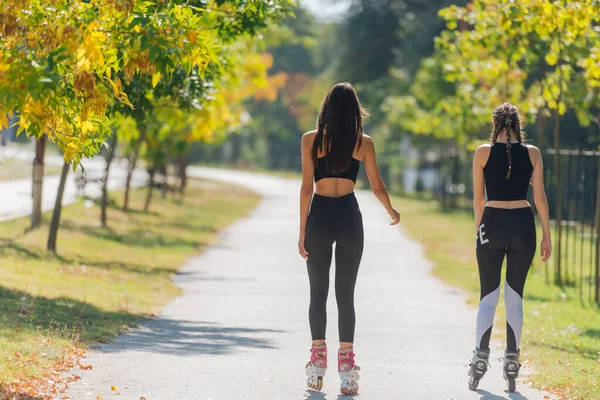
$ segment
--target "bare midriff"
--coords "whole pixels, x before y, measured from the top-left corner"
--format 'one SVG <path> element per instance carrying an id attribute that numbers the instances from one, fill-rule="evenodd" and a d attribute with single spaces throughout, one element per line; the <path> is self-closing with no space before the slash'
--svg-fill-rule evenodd
<path id="1" fill-rule="evenodd" d="M 507 209 L 515 209 L 522 208 L 531 207 L 530 203 L 526 200 L 503 201 L 492 200 L 494 201 L 489 201 L 486 203 L 486 207 L 498 208 Z"/>
<path id="2" fill-rule="evenodd" d="M 315 183 L 315 194 L 322 196 L 335 198 L 344 196 L 350 194 L 354 192 L 355 184 L 352 180 L 344 178 L 324 178 Z"/>

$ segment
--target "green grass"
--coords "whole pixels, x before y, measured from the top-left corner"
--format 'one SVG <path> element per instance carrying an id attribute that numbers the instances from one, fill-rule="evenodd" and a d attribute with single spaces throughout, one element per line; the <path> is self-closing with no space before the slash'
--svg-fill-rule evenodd
<path id="1" fill-rule="evenodd" d="M 537 254 L 525 288 L 525 323 L 522 341 L 522 357 L 535 372 L 529 379 L 536 387 L 549 389 L 564 399 L 600 399 L 600 307 L 586 300 L 587 288 L 580 300 L 579 288 L 572 286 L 559 287 L 547 284 L 545 267 Z M 423 244 L 427 256 L 434 264 L 434 274 L 449 284 L 461 288 L 468 294 L 469 302 L 475 307 L 479 298 L 479 288 L 478 273 L 475 255 L 475 230 L 473 217 L 465 213 L 445 214 L 440 212 L 436 201 L 419 201 L 412 199 L 398 198 L 402 215 L 402 227 L 409 236 Z M 504 305 L 499 305 L 495 327 L 495 337 L 504 341 Z M 548 268 L 553 271 L 553 260 L 550 258 Z M 588 248 L 583 252 L 589 254 Z"/>
<path id="2" fill-rule="evenodd" d="M 5 180 L 11 180 L 31 178 L 33 167 L 31 160 L 22 160 L 11 158 L 0 159 L 0 181 Z M 44 175 L 47 176 L 60 174 L 62 167 L 54 165 L 44 165 Z"/>
<path id="3" fill-rule="evenodd" d="M 202 185 L 202 181 L 191 181 L 185 198 L 181 200 L 154 198 L 150 213 L 135 211 L 126 214 L 114 207 L 109 210 L 109 228 L 99 227 L 99 207 L 88 207 L 81 203 L 65 208 L 58 240 L 59 254 L 55 256 L 44 251 L 48 227 L 28 232 L 29 220 L 23 219 L 0 224 L 0 385 L 5 385 L 0 394 L 21 390 L 31 395 L 37 395 L 27 389 L 29 382 L 46 377 L 58 365 L 71 362 L 70 357 L 97 343 L 110 341 L 125 329 L 158 312 L 167 301 L 179 294 L 179 289 L 170 281 L 173 274 L 187 259 L 218 239 L 217 231 L 246 214 L 257 204 L 258 196 L 242 189 L 220 184 Z M 133 191 L 132 204 L 134 208 L 143 206 L 145 190 Z"/>

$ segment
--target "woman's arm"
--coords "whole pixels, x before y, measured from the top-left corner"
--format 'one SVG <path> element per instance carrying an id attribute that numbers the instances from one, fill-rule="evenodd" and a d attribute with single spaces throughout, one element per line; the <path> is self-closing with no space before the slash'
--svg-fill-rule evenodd
<path id="1" fill-rule="evenodd" d="M 301 144 L 302 172 L 302 181 L 300 193 L 300 227 L 298 247 L 300 255 L 307 260 L 308 254 L 305 248 L 305 237 L 306 227 L 310 205 L 314 190 L 314 185 L 313 181 L 314 177 L 314 163 L 312 157 L 313 134 L 309 132 L 303 135 Z"/>
<path id="2" fill-rule="evenodd" d="M 479 228 L 485 206 L 484 174 L 483 169 L 489 157 L 490 147 L 489 145 L 482 145 L 475 150 L 473 161 L 473 205 L 476 228 L 476 232 Z"/>
<path id="3" fill-rule="evenodd" d="M 540 222 L 542 226 L 543 236 L 541 244 L 541 251 L 542 261 L 546 261 L 550 256 L 552 252 L 552 246 L 549 219 L 549 211 L 546 194 L 545 194 L 543 174 L 543 164 L 540 150 L 537 147 L 529 145 L 528 147 L 531 160 L 534 167 L 531 182 L 533 187 L 534 201 Z"/>
<path id="4" fill-rule="evenodd" d="M 364 161 L 365 169 L 373 192 L 377 198 L 385 208 L 392 220 L 391 225 L 396 225 L 400 220 L 400 213 L 392 206 L 387 189 L 381 178 L 376 159 L 376 154 L 374 145 L 372 140 L 368 135 L 363 135 L 364 139 L 363 144 L 366 153 Z"/>

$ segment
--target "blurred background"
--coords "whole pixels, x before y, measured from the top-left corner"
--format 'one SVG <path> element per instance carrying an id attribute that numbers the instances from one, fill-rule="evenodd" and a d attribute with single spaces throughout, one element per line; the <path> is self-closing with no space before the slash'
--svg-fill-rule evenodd
<path id="1" fill-rule="evenodd" d="M 314 127 L 320 103 L 332 84 L 351 81 L 371 116 L 365 123 L 365 132 L 373 137 L 384 182 L 402 206 L 404 230 L 425 246 L 427 256 L 436 262 L 435 275 L 476 295 L 478 284 L 472 252 L 472 151 L 490 138 L 493 108 L 507 101 L 518 106 L 528 141 L 542 149 L 555 252 L 549 263 L 534 266 L 528 301 L 536 302 L 527 318 L 539 318 L 539 309 L 552 304 L 555 320 L 536 319 L 554 338 L 528 343 L 551 365 L 557 357 L 581 355 L 581 372 L 576 377 L 565 375 L 565 366 L 545 375 L 550 386 L 579 381 L 578 398 L 593 398 L 598 392 L 587 383 L 585 368 L 598 368 L 597 344 L 600 337 L 597 327 L 581 328 L 595 320 L 600 302 L 600 17 L 598 0 L 558 1 L 343 0 L 257 1 L 220 1 L 190 1 L 196 6 L 187 19 L 176 20 L 169 31 L 154 8 L 169 7 L 179 2 L 129 2 L 152 17 L 142 22 L 131 9 L 119 10 L 130 22 L 126 31 L 113 31 L 112 39 L 90 29 L 68 30 L 63 20 L 53 21 L 66 46 L 59 47 L 33 14 L 5 21 L 25 23 L 33 36 L 43 38 L 33 44 L 8 22 L 2 26 L 0 61 L 0 221 L 28 217 L 32 221 L 15 224 L 0 248 L 19 259 L 33 248 L 42 255 L 39 233 L 14 233 L 44 225 L 44 218 L 50 220 L 47 248 L 54 253 L 62 203 L 74 203 L 101 216 L 87 214 L 88 233 L 112 238 L 114 226 L 125 226 L 131 189 L 136 211 L 146 219 L 154 208 L 176 207 L 165 200 L 188 201 L 187 195 L 207 192 L 189 184 L 189 169 L 201 167 L 255 171 L 296 179 L 300 173 L 300 138 Z M 25 41 L 29 46 L 11 46 L 8 38 Z M 363 170 L 358 187 L 369 188 Z M 16 10 L 1 4 L 0 9 L 10 15 Z M 424 221 L 435 228 L 423 232 Z M 146 37 L 162 37 L 151 44 Z M 52 218 L 41 213 L 53 209 Z M 98 24 L 107 23 L 98 15 Z"/>

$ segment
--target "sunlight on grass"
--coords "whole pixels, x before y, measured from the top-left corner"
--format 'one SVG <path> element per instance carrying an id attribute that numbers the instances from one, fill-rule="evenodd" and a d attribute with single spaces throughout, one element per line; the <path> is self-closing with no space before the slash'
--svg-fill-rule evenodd
<path id="1" fill-rule="evenodd" d="M 525 323 L 523 335 L 522 357 L 535 372 L 530 379 L 536 387 L 553 389 L 561 398 L 592 399 L 600 398 L 600 307 L 586 300 L 587 287 L 581 300 L 578 287 L 558 287 L 546 284 L 546 272 L 537 254 L 525 288 Z M 398 198 L 402 215 L 402 228 L 408 235 L 422 244 L 428 257 L 434 264 L 433 273 L 449 284 L 464 289 L 469 296 L 469 303 L 476 307 L 479 299 L 479 283 L 475 252 L 475 228 L 472 215 L 464 213 L 445 214 L 440 212 L 437 202 Z M 504 307 L 502 303 L 498 309 L 496 322 L 494 326 L 496 339 L 505 340 Z M 548 267 L 553 272 L 552 258 Z M 466 355 L 473 349 L 465 349 Z"/>
<path id="2" fill-rule="evenodd" d="M 27 231 L 29 219 L 0 223 L 0 384 L 41 377 L 58 362 L 74 350 L 110 340 L 141 319 L 150 317 L 181 291 L 170 281 L 173 274 L 191 256 L 218 240 L 218 230 L 247 214 L 258 202 L 258 196 L 238 188 L 220 184 L 205 185 L 192 181 L 184 200 L 155 198 L 149 214 L 135 211 L 125 214 L 115 207 L 109 210 L 109 228 L 99 226 L 99 208 L 88 208 L 81 203 L 65 208 L 58 240 L 59 255 L 55 256 L 44 251 L 48 225 L 37 231 Z M 134 208 L 143 206 L 145 190 L 133 191 L 132 203 Z"/>
<path id="3" fill-rule="evenodd" d="M 33 170 L 33 165 L 31 160 L 25 160 L 10 158 L 0 158 L 0 181 L 5 180 L 11 180 L 31 178 Z M 61 172 L 62 167 L 50 164 L 46 164 L 44 167 L 44 176 L 59 175 Z M 32 154 L 32 160 L 35 155 Z"/>

